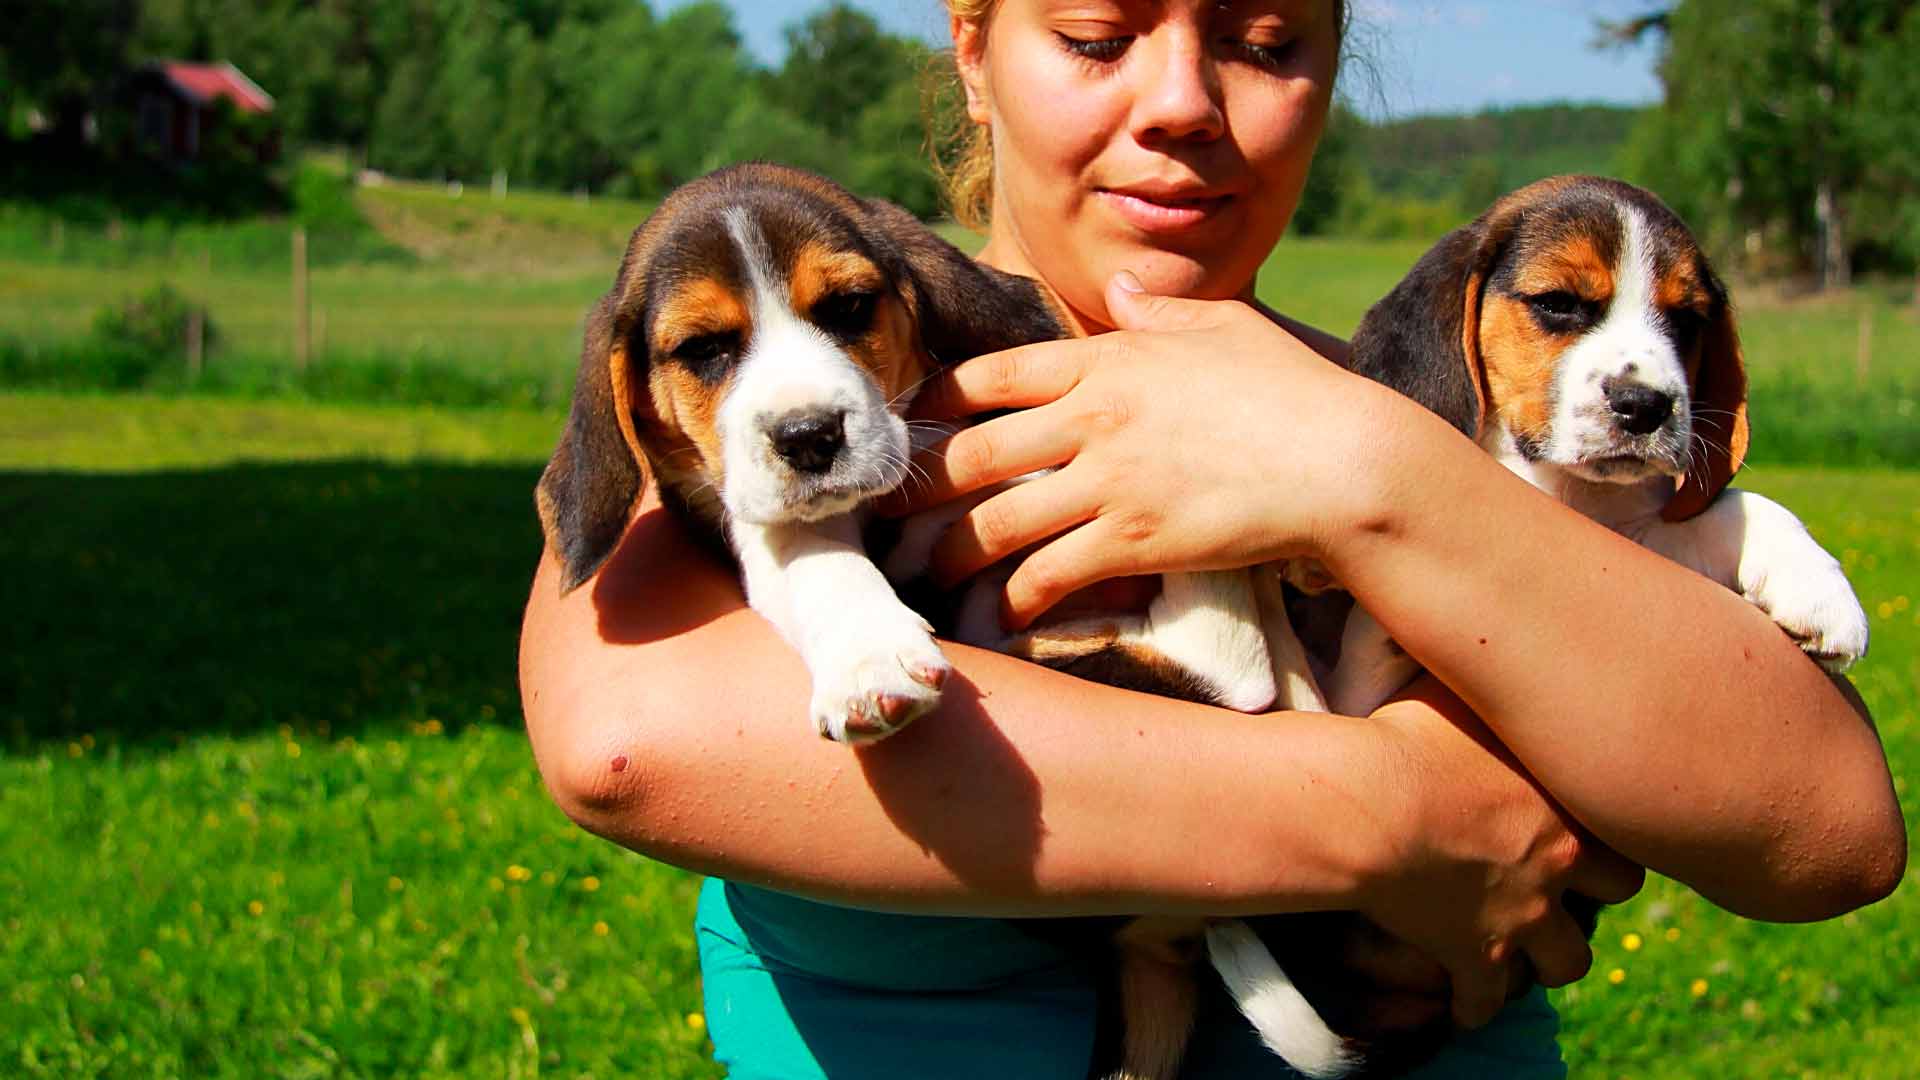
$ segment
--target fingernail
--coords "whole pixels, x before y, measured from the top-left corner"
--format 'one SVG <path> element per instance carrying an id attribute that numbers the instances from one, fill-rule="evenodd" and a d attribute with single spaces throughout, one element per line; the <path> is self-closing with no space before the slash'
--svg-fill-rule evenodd
<path id="1" fill-rule="evenodd" d="M 1130 270 L 1122 269 L 1114 275 L 1114 281 L 1117 286 L 1124 291 L 1137 294 L 1145 292 L 1144 286 Z"/>

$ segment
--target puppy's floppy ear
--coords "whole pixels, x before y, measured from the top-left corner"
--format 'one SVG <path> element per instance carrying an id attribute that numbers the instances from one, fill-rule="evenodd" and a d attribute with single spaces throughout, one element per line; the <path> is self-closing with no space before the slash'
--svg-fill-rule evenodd
<path id="1" fill-rule="evenodd" d="M 1731 481 L 1743 463 L 1750 437 L 1747 409 L 1747 383 L 1741 349 L 1731 307 L 1722 290 L 1716 287 L 1715 313 L 1701 330 L 1699 364 L 1691 391 L 1692 428 L 1696 442 L 1690 450 L 1688 470 L 1661 515 L 1667 521 L 1687 520 L 1704 510 Z"/>
<path id="2" fill-rule="evenodd" d="M 1429 250 L 1387 296 L 1369 309 L 1353 336 L 1348 368 L 1413 399 L 1471 437 L 1478 437 L 1488 396 L 1478 334 L 1485 283 L 1518 224 L 1519 205 L 1505 199 L 1475 221 L 1454 230 Z"/>
<path id="3" fill-rule="evenodd" d="M 948 366 L 981 354 L 1067 336 L 1067 328 L 1038 284 L 1030 279 L 985 266 L 941 238 L 909 212 L 881 199 L 862 200 L 870 228 L 890 241 L 908 277 L 912 293 L 904 298 L 918 323 L 922 344 L 938 366 Z"/>
<path id="4" fill-rule="evenodd" d="M 617 324 L 616 315 L 625 291 L 619 284 L 589 312 L 569 419 L 558 445 L 537 486 L 536 502 L 547 544 L 559 555 L 563 567 L 562 592 L 571 591 L 597 571 L 615 548 L 645 482 L 644 462 L 632 419 L 640 375 L 629 362 L 626 328 Z"/>

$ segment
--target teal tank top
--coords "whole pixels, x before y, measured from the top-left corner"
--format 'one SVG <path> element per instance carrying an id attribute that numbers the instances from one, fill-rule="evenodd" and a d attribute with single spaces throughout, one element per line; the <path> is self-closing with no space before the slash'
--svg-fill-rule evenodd
<path id="1" fill-rule="evenodd" d="M 696 922 L 707 1022 L 717 1058 L 733 1080 L 1075 1080 L 1086 1077 L 1093 1052 L 1098 1004 L 1095 982 L 1065 950 L 1004 920 L 886 914 L 839 907 L 710 878 L 702 886 Z M 1563 1080 L 1566 1074 L 1557 1045 L 1557 1017 L 1539 989 L 1509 1005 L 1492 1024 L 1456 1038 L 1441 1056 L 1411 1075 L 1411 1080 Z M 1181 1080 L 1285 1080 L 1299 1076 L 1268 1051 L 1216 987 L 1204 1004 Z"/>

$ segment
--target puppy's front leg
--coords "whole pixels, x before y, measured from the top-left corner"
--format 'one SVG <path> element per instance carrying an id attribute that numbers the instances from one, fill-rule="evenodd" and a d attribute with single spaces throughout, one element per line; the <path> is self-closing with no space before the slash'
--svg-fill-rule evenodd
<path id="1" fill-rule="evenodd" d="M 1728 487 L 1704 512 L 1686 521 L 1652 523 L 1638 539 L 1648 547 L 1739 592 L 1773 618 L 1817 662 L 1833 673 L 1843 672 L 1866 653 L 1869 639 L 1868 618 L 1838 562 L 1810 536 L 1801 520 L 1779 504 L 1752 493 Z"/>
<path id="2" fill-rule="evenodd" d="M 731 537 L 740 559 L 749 604 L 769 620 L 800 653 L 813 680 L 809 712 L 817 733 L 839 742 L 860 743 L 883 739 L 932 709 L 951 670 L 924 620 L 904 605 L 861 547 L 858 524 L 850 514 L 820 522 L 767 525 L 734 523 Z"/>

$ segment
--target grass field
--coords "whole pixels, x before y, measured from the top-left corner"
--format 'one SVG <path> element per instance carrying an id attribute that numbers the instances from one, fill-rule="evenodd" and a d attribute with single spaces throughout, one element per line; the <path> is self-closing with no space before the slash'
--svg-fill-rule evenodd
<path id="1" fill-rule="evenodd" d="M 521 733 L 512 665 L 517 616 L 538 542 L 528 495 L 559 421 L 553 413 L 322 406 L 202 399 L 0 394 L 0 556 L 11 569 L 0 641 L 0 1074 L 38 1077 L 709 1076 L 689 928 L 694 880 L 581 833 L 546 800 Z M 1665 881 L 1603 922 L 1594 975 L 1559 995 L 1575 1077 L 1906 1077 L 1916 1070 L 1911 1034 L 1920 1024 L 1920 887 L 1912 881 L 1883 904 L 1818 927 L 1767 927 L 1730 918 Z M 1881 725 L 1913 823 L 1912 781 L 1920 767 L 1920 473 L 1761 468 L 1743 481 L 1796 507 L 1846 564 L 1873 617 L 1874 650 L 1856 676 Z"/>

